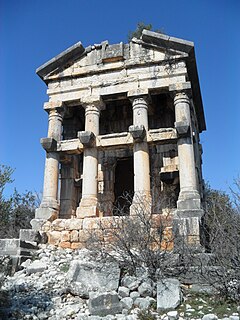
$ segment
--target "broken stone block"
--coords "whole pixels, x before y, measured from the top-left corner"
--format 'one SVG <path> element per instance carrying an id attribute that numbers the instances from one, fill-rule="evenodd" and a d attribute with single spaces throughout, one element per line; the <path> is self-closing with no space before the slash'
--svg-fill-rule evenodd
<path id="1" fill-rule="evenodd" d="M 125 298 L 123 297 L 128 297 L 130 292 L 129 288 L 122 286 L 121 285 L 118 289 L 118 293 L 120 297 Z"/>
<path id="2" fill-rule="evenodd" d="M 132 276 L 128 276 L 128 275 L 123 277 L 121 282 L 122 286 L 124 286 L 130 289 L 130 290 L 134 290 L 137 289 L 140 283 L 140 279 L 136 278 L 138 277 Z"/>
<path id="3" fill-rule="evenodd" d="M 163 279 L 158 281 L 157 284 L 157 310 L 160 311 L 160 310 L 173 309 L 180 305 L 180 304 L 182 300 L 182 295 L 180 287 L 180 281 L 174 278 L 169 278 L 167 279 Z"/>
<path id="4" fill-rule="evenodd" d="M 36 273 L 38 272 L 42 272 L 47 269 L 47 265 L 46 263 L 39 260 L 36 260 L 32 262 L 27 268 L 27 270 L 26 268 L 28 274 Z"/>
<path id="5" fill-rule="evenodd" d="M 89 310 L 91 315 L 105 316 L 107 315 L 121 313 L 122 309 L 122 306 L 119 300 L 118 295 L 115 291 L 111 291 L 113 292 L 106 292 L 100 293 L 90 292 L 89 297 Z"/>
<path id="6" fill-rule="evenodd" d="M 121 304 L 123 309 L 126 309 L 130 310 L 132 308 L 133 304 L 133 299 L 129 297 L 125 297 L 121 299 Z"/>
<path id="7" fill-rule="evenodd" d="M 153 287 L 149 284 L 151 283 L 145 282 L 144 282 L 138 287 L 138 291 L 140 295 L 141 296 L 143 297 L 152 296 L 153 291 Z"/>
<path id="8" fill-rule="evenodd" d="M 88 297 L 90 291 L 97 291 L 101 292 L 106 291 L 117 290 L 119 282 L 120 276 L 120 269 L 117 264 L 112 262 L 108 263 L 99 263 L 88 262 L 72 261 L 66 279 L 66 284 L 68 291 L 74 294 L 78 295 L 82 297 Z"/>

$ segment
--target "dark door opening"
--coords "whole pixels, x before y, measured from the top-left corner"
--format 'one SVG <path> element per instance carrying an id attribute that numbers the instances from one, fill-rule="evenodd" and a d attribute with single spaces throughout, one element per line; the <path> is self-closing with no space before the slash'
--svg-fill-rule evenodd
<path id="1" fill-rule="evenodd" d="M 115 170 L 115 177 L 114 192 L 115 196 L 114 211 L 114 215 L 129 215 L 130 207 L 132 200 L 134 192 L 134 180 L 133 161 L 133 157 L 129 157 L 131 158 L 126 158 L 117 160 L 117 164 Z"/>

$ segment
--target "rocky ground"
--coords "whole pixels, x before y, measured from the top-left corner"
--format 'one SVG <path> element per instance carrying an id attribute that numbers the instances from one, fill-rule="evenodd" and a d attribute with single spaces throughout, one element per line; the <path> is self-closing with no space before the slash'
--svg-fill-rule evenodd
<path id="1" fill-rule="evenodd" d="M 137 319 L 146 320 L 163 319 L 167 320 L 182 319 L 201 319 L 205 320 L 224 319 L 239 320 L 240 307 L 236 304 L 219 303 L 214 297 L 197 296 L 184 292 L 182 300 L 182 293 L 184 289 L 179 287 L 179 292 L 175 291 L 170 298 L 163 293 L 163 301 L 159 301 L 159 290 L 161 290 L 161 284 L 155 284 L 143 273 L 136 276 L 122 275 L 117 265 L 109 261 L 103 265 L 85 249 L 81 250 L 59 249 L 51 246 L 41 245 L 33 260 L 27 260 L 22 265 L 22 269 L 11 276 L 7 276 L 0 290 L 0 319 L 10 319 L 57 320 L 62 319 L 97 320 L 104 319 L 133 320 Z M 158 305 L 164 302 L 168 309 L 160 310 Z M 172 280 L 172 285 L 176 285 L 178 280 Z"/>

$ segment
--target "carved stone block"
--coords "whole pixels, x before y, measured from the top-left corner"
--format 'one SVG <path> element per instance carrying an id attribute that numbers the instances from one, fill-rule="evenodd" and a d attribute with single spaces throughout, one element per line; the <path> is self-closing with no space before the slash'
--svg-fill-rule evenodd
<path id="1" fill-rule="evenodd" d="M 133 138 L 136 142 L 142 142 L 146 135 L 146 131 L 144 126 L 142 125 L 133 125 L 129 127 L 129 131 L 131 134 Z"/>
<path id="2" fill-rule="evenodd" d="M 179 137 L 188 136 L 190 131 L 190 126 L 188 121 L 181 121 L 179 122 L 175 122 L 175 127 L 177 131 Z"/>
<path id="3" fill-rule="evenodd" d="M 47 152 L 56 151 L 57 149 L 57 141 L 55 139 L 51 138 L 41 138 L 40 142 L 42 146 Z"/>
<path id="4" fill-rule="evenodd" d="M 78 132 L 78 138 L 79 138 L 81 143 L 86 147 L 90 147 L 92 146 L 95 139 L 95 136 L 93 132 L 89 131 L 82 131 Z"/>

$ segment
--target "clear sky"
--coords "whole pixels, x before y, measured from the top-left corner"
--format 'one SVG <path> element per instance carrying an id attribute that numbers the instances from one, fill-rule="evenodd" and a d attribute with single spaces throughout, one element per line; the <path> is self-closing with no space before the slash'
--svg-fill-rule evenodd
<path id="1" fill-rule="evenodd" d="M 147 0 L 123 0 L 119 1 L 105 0 L 0 0 L 0 135 L 0 162 L 15 168 L 13 185 L 21 192 L 28 190 L 42 191 L 45 154 L 39 142 L 40 138 L 47 136 L 47 115 L 42 108 L 44 102 L 49 100 L 46 94 L 46 86 L 35 73 L 35 69 L 79 40 L 85 46 L 107 40 L 111 43 L 127 42 L 128 31 L 135 29 L 138 22 L 151 23 L 155 29 L 163 28 L 166 34 L 194 42 L 207 127 L 207 131 L 200 136 L 203 147 L 203 171 L 205 180 L 214 188 L 225 190 L 240 173 L 240 146 L 239 142 L 240 102 L 240 84 L 239 80 L 240 68 L 240 0 Z"/>

